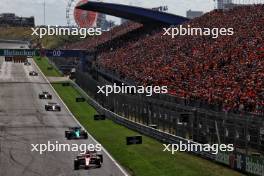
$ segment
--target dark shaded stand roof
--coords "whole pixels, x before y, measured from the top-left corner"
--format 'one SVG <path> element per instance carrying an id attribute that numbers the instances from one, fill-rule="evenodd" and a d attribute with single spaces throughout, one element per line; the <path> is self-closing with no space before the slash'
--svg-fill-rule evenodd
<path id="1" fill-rule="evenodd" d="M 88 1 L 90 2 L 88 2 L 78 6 L 77 8 L 79 9 L 98 12 L 122 18 L 127 19 L 144 24 L 161 25 L 176 25 L 181 24 L 186 21 L 188 21 L 188 19 L 184 17 L 171 14 L 163 12 L 161 12 L 150 9 L 125 5 L 109 3 L 97 2 Z"/>

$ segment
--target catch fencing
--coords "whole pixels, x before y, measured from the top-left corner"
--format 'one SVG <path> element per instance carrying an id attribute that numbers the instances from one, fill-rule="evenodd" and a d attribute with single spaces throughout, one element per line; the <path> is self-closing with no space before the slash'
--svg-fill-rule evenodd
<path id="1" fill-rule="evenodd" d="M 71 82 L 72 86 L 77 89 L 90 105 L 92 105 L 99 113 L 104 115 L 116 123 L 143 134 L 154 138 L 165 144 L 179 144 L 180 140 L 184 144 L 216 144 L 214 143 L 234 144 L 236 150 L 231 153 L 219 153 L 216 155 L 208 152 L 200 151 L 190 151 L 194 154 L 213 161 L 218 162 L 245 173 L 250 173 L 256 175 L 264 176 L 264 160 L 262 154 L 264 150 L 264 139 L 263 118 L 257 118 L 252 115 L 237 115 L 217 112 L 195 108 L 162 99 L 157 99 L 156 97 L 148 98 L 143 95 L 133 95 L 111 94 L 107 97 L 104 95 L 97 94 L 97 85 L 98 87 L 109 83 L 102 78 L 94 79 L 88 73 L 80 72 L 76 72 L 76 82 Z"/>

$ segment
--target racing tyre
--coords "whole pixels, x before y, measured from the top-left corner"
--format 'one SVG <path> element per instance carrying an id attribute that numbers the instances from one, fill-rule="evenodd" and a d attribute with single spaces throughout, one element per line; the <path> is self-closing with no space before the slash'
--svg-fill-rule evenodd
<path id="1" fill-rule="evenodd" d="M 78 160 L 74 160 L 74 170 L 79 170 L 79 161 Z"/>
<path id="2" fill-rule="evenodd" d="M 65 138 L 69 139 L 69 135 L 67 131 L 65 131 Z"/>
<path id="3" fill-rule="evenodd" d="M 88 139 L 88 135 L 86 131 L 84 134 L 84 139 Z"/>
<path id="4" fill-rule="evenodd" d="M 103 156 L 104 155 L 100 154 L 97 156 L 101 159 L 99 160 L 101 164 L 102 162 L 103 164 Z"/>
<path id="5" fill-rule="evenodd" d="M 97 168 L 101 168 L 102 165 L 100 160 L 99 158 L 96 162 L 96 164 Z"/>

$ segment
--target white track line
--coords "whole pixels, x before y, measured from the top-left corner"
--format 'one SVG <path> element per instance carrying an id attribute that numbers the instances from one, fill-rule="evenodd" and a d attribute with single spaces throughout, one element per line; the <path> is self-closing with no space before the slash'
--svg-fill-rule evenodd
<path id="1" fill-rule="evenodd" d="M 84 129 L 85 129 L 82 125 L 76 118 L 69 109 L 67 105 L 64 102 L 57 92 L 51 84 L 47 78 L 35 62 L 34 59 L 35 58 L 32 58 L 33 62 L 36 67 L 40 72 L 44 78 L 48 83 L 58 97 L 66 108 L 69 113 L 78 124 L 79 125 Z M 117 162 L 108 152 L 102 145 L 102 150 L 107 154 L 110 159 L 121 171 L 124 175 L 125 176 L 129 176 L 129 175 Z M 93 140 L 97 143 L 100 144 L 88 131 L 87 132 L 92 139 Z"/>

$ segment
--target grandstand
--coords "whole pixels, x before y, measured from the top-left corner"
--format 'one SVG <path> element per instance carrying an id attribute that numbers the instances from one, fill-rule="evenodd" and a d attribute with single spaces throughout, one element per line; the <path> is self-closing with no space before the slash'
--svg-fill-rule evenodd
<path id="1" fill-rule="evenodd" d="M 229 26 L 235 28 L 235 35 L 228 37 L 221 37 L 214 41 L 208 37 L 198 37 L 188 36 L 180 37 L 174 40 L 169 37 L 162 36 L 162 32 L 156 34 L 150 37 L 145 37 L 134 43 L 130 43 L 125 47 L 119 48 L 118 50 L 102 53 L 98 58 L 99 65 L 109 70 L 116 71 L 123 77 L 133 78 L 139 85 L 168 85 L 170 88 L 170 94 L 187 99 L 199 99 L 210 104 L 217 104 L 221 105 L 223 111 L 241 112 L 245 111 L 255 113 L 263 114 L 264 110 L 263 71 L 263 36 L 262 32 L 263 26 L 264 9 L 263 6 L 247 6 L 233 9 L 227 12 L 216 11 L 209 13 L 204 16 L 189 23 L 191 26 L 200 27 L 208 26 L 213 27 Z M 251 36 L 254 40 L 247 41 Z M 129 51 L 134 51 L 132 56 Z M 225 18 L 228 16 L 232 16 L 232 18 Z"/>
<path id="2" fill-rule="evenodd" d="M 137 37 L 138 41 L 127 42 L 121 41 L 120 36 L 135 30 L 141 27 L 141 31 L 137 33 L 142 33 L 142 25 L 136 23 L 130 22 L 115 28 L 111 31 L 105 33 L 101 36 L 68 46 L 70 48 L 90 49 L 108 42 L 118 37 L 118 40 L 108 45 L 113 49 L 113 43 L 122 43 L 122 47 L 126 42 L 126 47 L 120 48 L 99 54 L 98 64 L 105 69 L 115 71 L 120 77 L 133 79 L 137 84 L 144 85 L 168 85 L 170 88 L 170 94 L 186 99 L 198 99 L 208 102 L 208 104 L 220 104 L 222 111 L 242 112 L 244 111 L 263 114 L 264 110 L 264 93 L 262 89 L 263 85 L 263 75 L 261 69 L 263 53 L 263 42 L 261 38 L 261 31 L 263 27 L 263 6 L 244 6 L 226 12 L 214 11 L 203 16 L 186 24 L 197 27 L 217 27 L 226 26 L 233 27 L 236 31 L 234 36 L 227 37 L 223 37 L 213 40 L 208 37 L 196 37 L 190 36 L 180 37 L 174 40 L 169 37 L 162 36 L 162 30 L 154 35 L 145 37 Z M 247 46 L 247 41 L 240 41 L 248 36 L 257 37 L 250 46 Z M 246 53 L 243 54 L 243 50 L 246 44 Z M 244 74 L 238 75 L 235 74 L 243 71 Z M 233 16 L 233 18 L 225 18 L 228 16 Z M 249 33 L 245 33 L 245 27 Z M 132 57 L 129 51 L 133 51 Z M 239 19 L 245 19 L 243 22 Z M 246 60 L 240 60 L 241 57 Z M 131 34 L 130 36 L 125 38 L 131 38 Z"/>
<path id="3" fill-rule="evenodd" d="M 264 146 L 264 88 L 264 74 L 263 70 L 264 60 L 264 5 L 244 5 L 225 10 L 217 9 L 192 20 L 179 23 L 185 26 L 217 28 L 226 27 L 234 28 L 235 35 L 231 36 L 219 36 L 216 40 L 208 36 L 179 36 L 172 40 L 170 36 L 163 36 L 163 26 L 169 25 L 157 22 L 154 28 L 146 22 L 128 22 L 116 27 L 100 36 L 86 39 L 80 42 L 64 45 L 68 49 L 86 49 L 92 53 L 85 70 L 77 71 L 76 82 L 105 107 L 131 120 L 148 125 L 157 125 L 157 129 L 201 143 L 231 143 L 235 145 L 237 151 L 249 155 L 255 153 L 263 156 Z M 158 95 L 148 98 L 135 95 L 111 95 L 107 97 L 96 94 L 96 86 L 112 82 L 141 85 L 168 85 L 170 94 L 164 96 Z"/>

